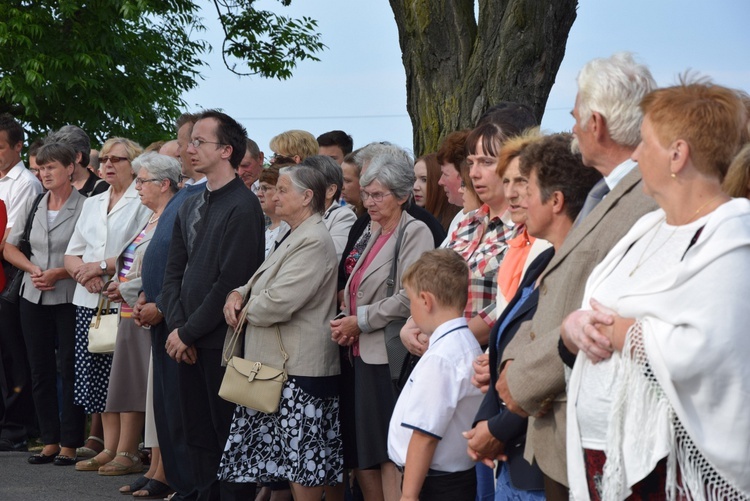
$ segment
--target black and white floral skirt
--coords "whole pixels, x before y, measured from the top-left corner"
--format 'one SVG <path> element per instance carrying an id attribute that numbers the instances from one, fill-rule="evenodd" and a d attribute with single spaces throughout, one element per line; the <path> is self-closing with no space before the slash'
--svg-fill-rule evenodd
<path id="1" fill-rule="evenodd" d="M 309 487 L 325 485 L 335 485 L 343 481 L 343 458 L 339 419 L 339 397 L 322 398 L 314 396 L 303 390 L 292 376 L 283 388 L 279 410 L 273 414 L 266 414 L 238 405 L 235 411 L 229 435 L 218 471 L 218 479 L 235 483 L 266 482 L 285 480 Z"/>

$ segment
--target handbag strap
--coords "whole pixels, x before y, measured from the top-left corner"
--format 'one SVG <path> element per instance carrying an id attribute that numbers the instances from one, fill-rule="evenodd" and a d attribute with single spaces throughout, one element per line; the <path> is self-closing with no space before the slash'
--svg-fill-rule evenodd
<path id="1" fill-rule="evenodd" d="M 230 361 L 231 355 L 234 351 L 239 338 L 239 336 L 243 329 L 250 303 L 250 301 L 247 301 L 240 313 L 237 324 L 233 331 L 232 337 L 223 354 L 223 358 L 226 364 Z M 289 357 L 284 349 L 278 324 L 276 324 L 275 328 L 280 350 L 284 360 L 282 369 L 285 369 L 285 365 Z"/>
<path id="2" fill-rule="evenodd" d="M 394 294 L 394 288 L 396 279 L 397 269 L 399 254 L 405 230 L 408 225 L 416 220 L 411 219 L 403 225 L 398 234 L 390 273 L 388 279 L 386 280 L 387 290 L 387 294 L 388 298 Z"/>
<path id="3" fill-rule="evenodd" d="M 24 229 L 21 239 L 27 242 L 30 238 L 30 233 L 32 228 L 33 220 L 43 197 L 45 193 L 40 193 L 42 194 L 38 194 L 33 204 L 30 212 L 27 218 Z M 26 256 L 27 260 L 30 256 Z"/>
<path id="4" fill-rule="evenodd" d="M 111 304 L 111 302 L 108 297 L 107 299 L 104 294 L 108 286 L 113 280 L 109 280 L 103 285 L 99 295 L 98 310 L 96 316 L 96 324 L 98 327 L 103 311 L 109 311 Z M 105 304 L 105 298 L 106 300 L 106 307 Z"/>

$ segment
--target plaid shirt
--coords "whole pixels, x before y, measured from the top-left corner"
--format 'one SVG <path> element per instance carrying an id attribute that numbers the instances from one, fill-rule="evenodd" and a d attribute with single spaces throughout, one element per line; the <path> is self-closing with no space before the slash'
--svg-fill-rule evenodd
<path id="1" fill-rule="evenodd" d="M 458 253 L 466 260 L 469 267 L 469 281 L 468 300 L 464 315 L 468 320 L 478 314 L 491 328 L 497 317 L 496 299 L 498 270 L 508 248 L 507 241 L 515 236 L 515 231 L 508 212 L 490 220 L 489 207 L 485 204 L 475 211 L 471 212 L 460 222 L 448 247 Z"/>

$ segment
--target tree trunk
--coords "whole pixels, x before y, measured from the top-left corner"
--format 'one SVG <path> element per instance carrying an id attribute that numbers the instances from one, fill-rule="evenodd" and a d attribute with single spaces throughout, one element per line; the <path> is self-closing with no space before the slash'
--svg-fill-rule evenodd
<path id="1" fill-rule="evenodd" d="M 486 109 L 499 101 L 512 101 L 526 104 L 532 108 L 537 118 L 541 120 L 548 96 L 563 58 L 569 31 L 576 17 L 577 0 L 479 0 L 479 24 L 475 20 L 473 0 L 390 0 L 399 32 L 399 38 L 407 80 L 407 110 L 411 118 L 414 132 L 414 151 L 416 155 L 436 151 L 443 138 L 452 131 L 471 128 Z"/>

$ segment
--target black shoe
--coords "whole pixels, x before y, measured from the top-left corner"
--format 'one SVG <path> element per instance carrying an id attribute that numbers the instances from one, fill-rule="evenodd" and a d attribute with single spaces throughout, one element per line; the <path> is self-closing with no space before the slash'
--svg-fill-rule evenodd
<path id="1" fill-rule="evenodd" d="M 14 442 L 8 439 L 0 439 L 0 452 L 24 452 L 28 451 L 27 443 L 25 440 L 18 442 Z"/>
<path id="2" fill-rule="evenodd" d="M 57 455 L 56 454 L 50 455 L 46 455 L 42 453 L 38 453 L 28 457 L 28 463 L 33 464 L 45 464 L 52 463 L 55 459 Z"/>
<path id="3" fill-rule="evenodd" d="M 57 455 L 54 459 L 54 465 L 59 466 L 68 466 L 75 465 L 77 461 L 77 458 L 72 458 L 68 456 L 61 455 Z"/>

